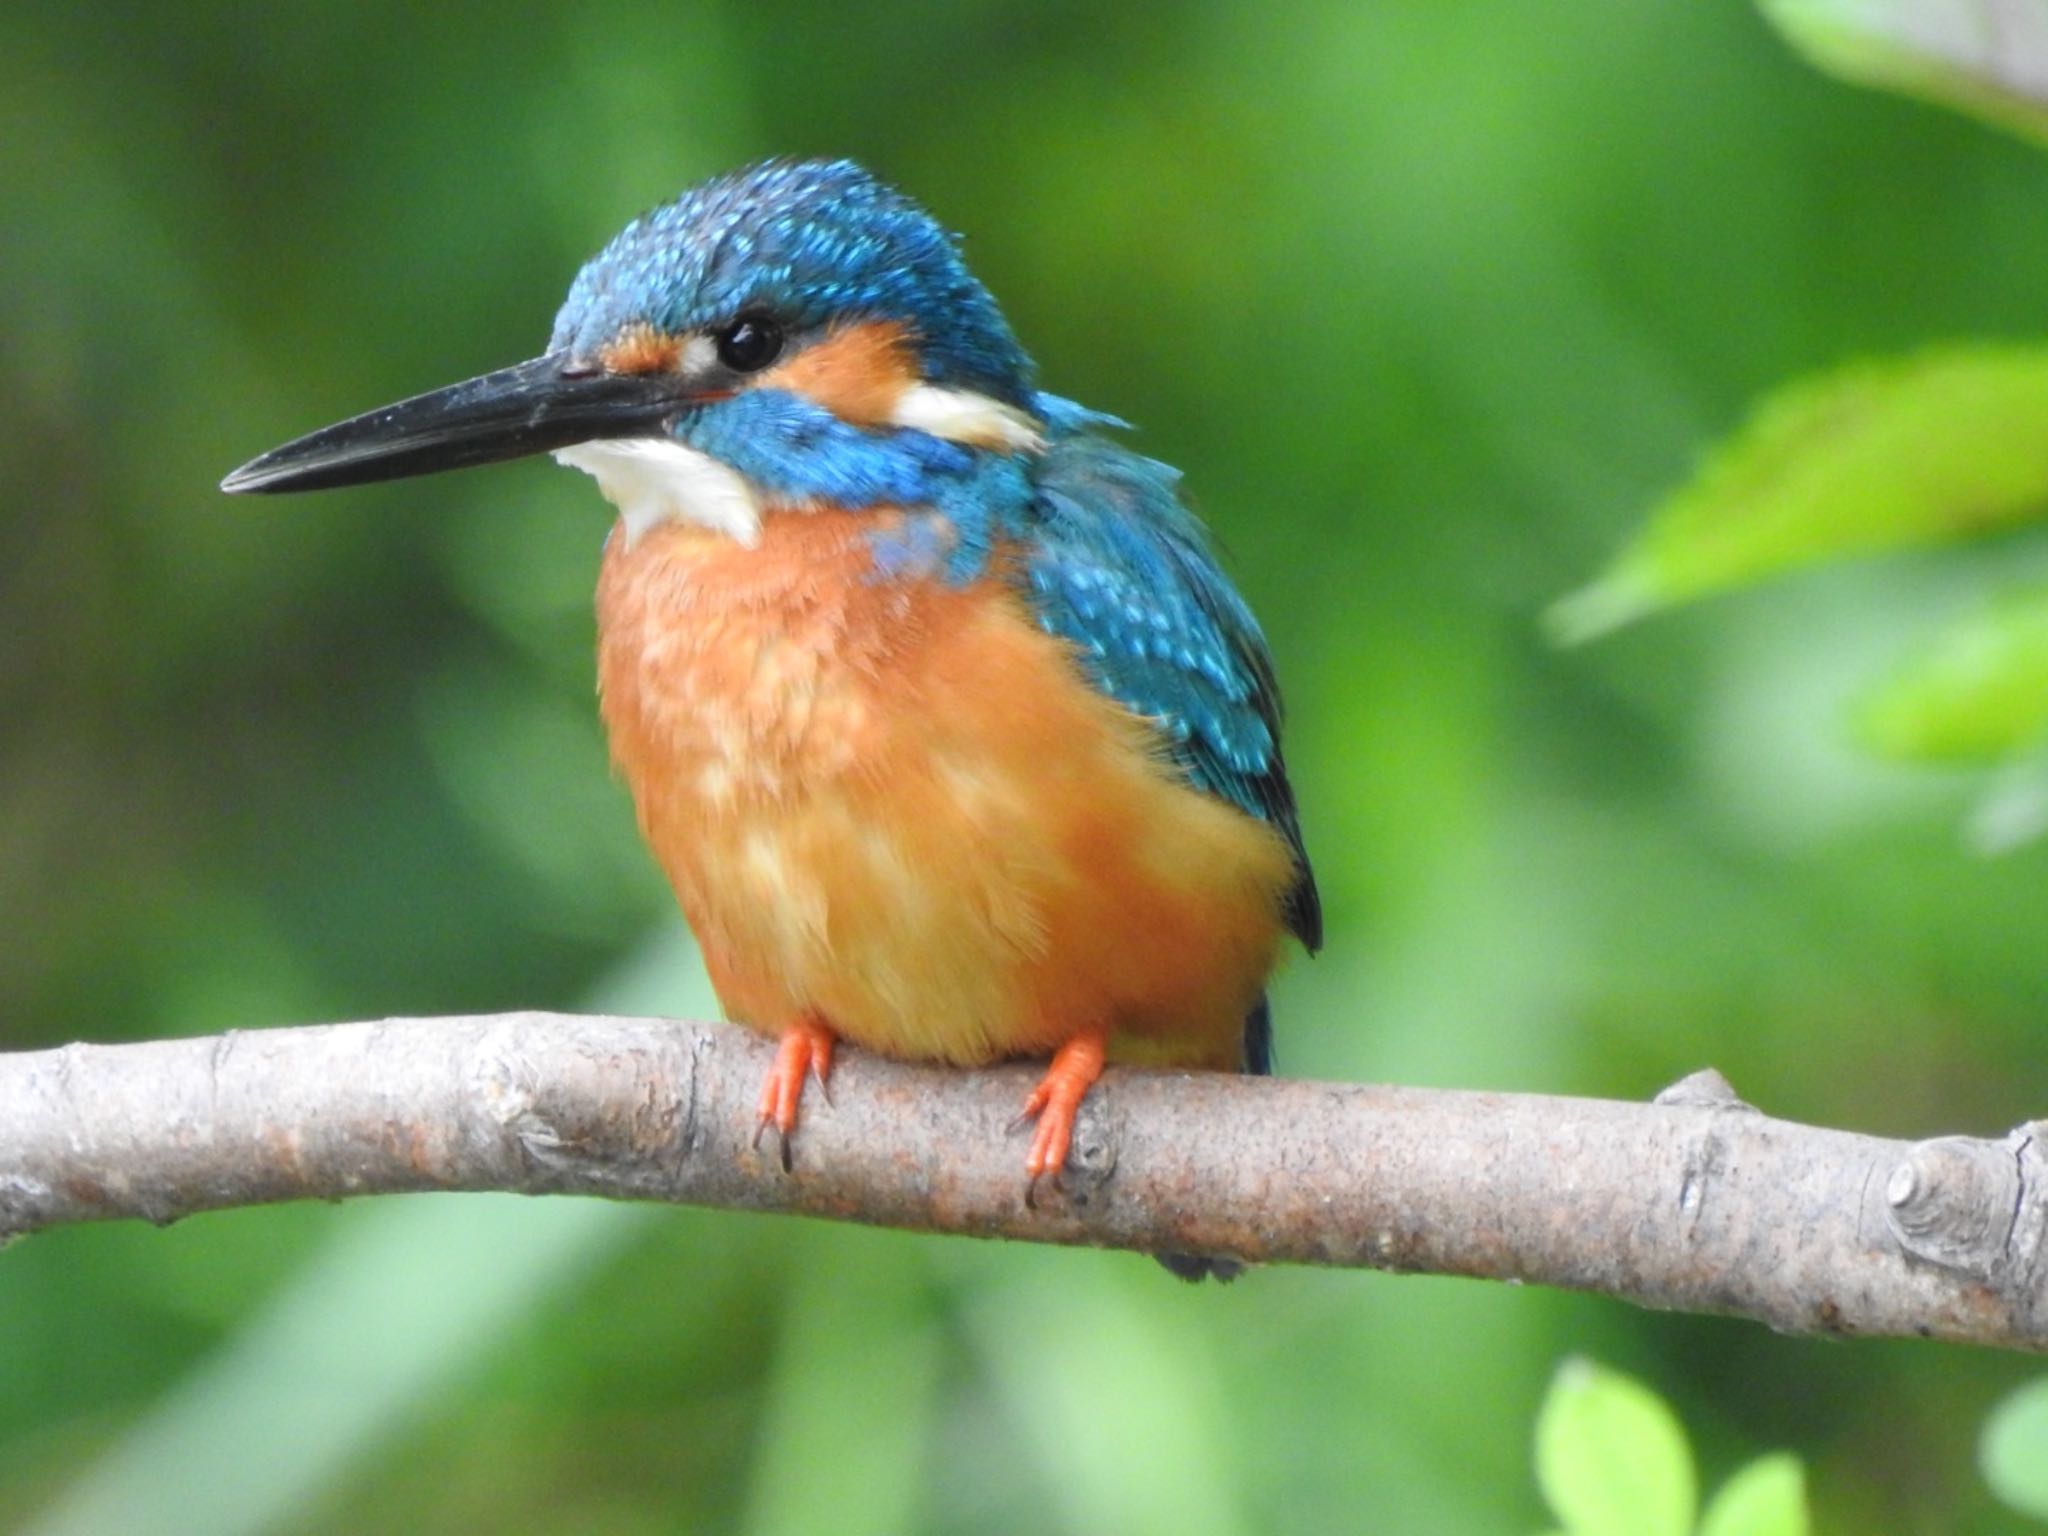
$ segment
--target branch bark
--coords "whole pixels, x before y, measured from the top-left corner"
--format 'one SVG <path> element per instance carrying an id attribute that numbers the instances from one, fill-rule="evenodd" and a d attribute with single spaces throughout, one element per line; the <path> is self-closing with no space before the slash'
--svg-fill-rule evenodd
<path id="1" fill-rule="evenodd" d="M 2004 1138 L 1899 1142 L 1775 1120 L 1740 1102 L 1716 1073 L 1697 1073 L 1648 1104 L 1112 1069 L 1085 1102 L 1067 1175 L 1026 1205 L 1020 1140 L 1005 1133 L 1037 1073 L 1026 1065 L 968 1072 L 907 1065 L 844 1050 L 826 1103 L 811 1091 L 786 1174 L 770 1144 L 754 1149 L 754 1103 L 772 1046 L 741 1029 L 661 1020 L 524 1013 L 278 1029 L 205 1038 L 0 1055 L 0 1241 L 59 1224 L 133 1216 L 162 1223 L 201 1211 L 274 1201 L 446 1189 L 578 1194 L 796 1213 L 937 1232 L 1527 1281 L 1606 1293 L 1649 1307 L 1747 1316 L 1786 1332 L 1930 1337 L 2048 1353 L 2048 1121 L 2022 1126 Z"/>

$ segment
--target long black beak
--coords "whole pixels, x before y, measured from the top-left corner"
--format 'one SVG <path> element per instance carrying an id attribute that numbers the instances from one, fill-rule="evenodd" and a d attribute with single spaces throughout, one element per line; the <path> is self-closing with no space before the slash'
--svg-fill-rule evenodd
<path id="1" fill-rule="evenodd" d="M 613 374 L 555 353 L 383 407 L 322 429 L 270 450 L 229 474 L 221 483 L 226 492 L 291 492 L 361 484 L 522 457 L 595 439 L 656 435 L 691 402 L 674 374 Z"/>

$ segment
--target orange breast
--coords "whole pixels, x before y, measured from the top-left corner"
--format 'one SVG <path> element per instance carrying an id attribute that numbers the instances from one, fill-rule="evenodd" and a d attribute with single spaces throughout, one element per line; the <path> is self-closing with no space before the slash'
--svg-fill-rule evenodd
<path id="1" fill-rule="evenodd" d="M 1263 823 L 1188 786 L 1159 758 L 1153 728 L 1087 686 L 1065 644 L 1043 633 L 1010 588 L 993 579 L 958 588 L 927 580 L 877 580 L 867 537 L 889 514 L 773 514 L 756 548 L 683 524 L 662 524 L 631 544 L 616 531 L 599 582 L 600 688 L 615 759 L 633 794 L 645 836 L 676 889 L 729 1015 L 769 1033 L 814 1008 L 845 1038 L 894 1056 L 971 1063 L 1050 1049 L 1081 1028 L 1108 1027 L 1121 1055 L 1222 1067 L 1236 1065 L 1239 1027 L 1273 963 L 1292 861 L 1283 840 Z"/>

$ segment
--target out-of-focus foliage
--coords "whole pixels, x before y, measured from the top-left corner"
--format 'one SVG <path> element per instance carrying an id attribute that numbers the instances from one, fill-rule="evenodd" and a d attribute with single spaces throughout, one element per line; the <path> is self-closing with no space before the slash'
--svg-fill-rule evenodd
<path id="1" fill-rule="evenodd" d="M 2034 344 L 1949 344 L 1895 361 L 1859 361 L 1776 389 L 1690 483 L 1668 497 L 1598 579 L 1551 608 L 1552 631 L 1565 641 L 1589 639 L 1670 605 L 1820 560 L 1972 537 L 2048 518 L 2048 351 Z M 2039 597 L 2008 598 L 1956 625 L 1864 700 L 1859 721 L 1867 745 L 1899 760 L 2004 760 L 2008 767 L 1968 819 L 1973 842 L 1983 852 L 2006 852 L 2048 832 L 2048 794 L 2038 757 L 2048 710 Z M 2041 137 L 2048 126 L 2048 0 L 1761 0 L 1763 11 L 1816 63 L 1845 77 L 1912 92 Z"/>
<path id="2" fill-rule="evenodd" d="M 2048 7 L 2039 0 L 1760 0 L 1762 9 L 1792 43 L 1822 67 L 1850 79 L 1914 94 L 1969 112 L 2019 133 L 2048 141 Z"/>
<path id="3" fill-rule="evenodd" d="M 1536 1471 L 1546 1502 L 1569 1536 L 1691 1536 L 1697 1505 L 1697 1481 L 1690 1448 L 1675 1413 L 1657 1394 L 1630 1378 L 1575 1358 L 1566 1362 L 1553 1381 L 1536 1422 Z"/>
<path id="4" fill-rule="evenodd" d="M 2031 748 L 2048 734 L 2048 590 L 2036 589 L 2013 595 L 1984 610 L 1973 612 L 1941 631 L 1861 703 L 1861 737 L 1880 753 L 1907 760 L 1976 762 L 1994 760 Z"/>
<path id="5" fill-rule="evenodd" d="M 1895 363 L 1861 364 L 1792 385 L 1766 400 L 1743 430 L 1717 450 L 1696 478 L 1664 502 L 1600 579 L 1553 608 L 1552 623 L 1565 640 L 1587 639 L 1676 602 L 1744 584 L 1821 558 L 1950 541 L 2041 518 L 2048 504 L 2048 349 L 1980 347 L 1937 352 Z"/>
<path id="6" fill-rule="evenodd" d="M 1734 1473 L 1711 1500 L 1700 1525 L 1699 1536 L 1808 1536 L 1811 1527 L 1806 1508 L 1804 1469 L 1794 1456 L 1778 1453 L 1760 1457 Z"/>
<path id="7" fill-rule="evenodd" d="M 1660 1396 L 1632 1378 L 1577 1358 L 1567 1360 L 1554 1377 L 1535 1424 L 1536 1470 L 1545 1501 L 1561 1525 L 1556 1536 L 1693 1536 L 1787 1536 L 1807 1536 L 1803 1470 L 1795 1457 L 1780 1453 L 1763 1456 L 1737 1471 L 1711 1499 L 1696 1528 L 1698 1487 L 1691 1449 L 1677 1416 Z"/>
<path id="8" fill-rule="evenodd" d="M 1992 1488 L 2014 1508 L 2048 1522 L 2048 1377 L 2022 1387 L 1997 1406 L 1986 1424 L 1980 1450 L 1985 1476 Z"/>
<path id="9" fill-rule="evenodd" d="M 1140 423 L 1139 446 L 1179 465 L 1273 639 L 1291 704 L 1289 750 L 1329 910 L 1330 945 L 1278 984 L 1280 1063 L 1293 1074 L 1640 1097 L 1709 1061 L 1770 1111 L 1892 1134 L 2000 1129 L 2042 1111 L 2048 854 L 1959 859 L 1950 829 L 1969 787 L 1861 755 L 1839 704 L 1999 584 L 2041 581 L 2048 553 L 2033 529 L 1964 550 L 1821 569 L 1560 654 L 1538 622 L 1709 444 L 1779 382 L 1946 336 L 2021 336 L 2048 328 L 2048 161 L 1966 120 L 1821 79 L 1743 7 L 1503 0 L 1490 6 L 666 3 L 259 7 L 198 0 L 165 7 L 13 7 L 0 60 L 0 1043 L 15 1047 L 448 1009 L 703 1006 L 672 907 L 607 769 L 592 702 L 590 593 L 606 518 L 587 481 L 539 462 L 284 501 L 229 501 L 214 482 L 248 455 L 325 421 L 538 351 L 573 269 L 631 215 L 712 170 L 770 152 L 855 154 L 958 227 L 1054 389 Z M 1825 1344 L 1553 1293 L 1441 1280 L 1281 1270 L 1189 1289 L 1138 1258 L 943 1241 L 736 1215 L 446 1200 L 266 1211 L 53 1234 L 0 1252 L 0 1528 L 158 1533 L 843 1531 L 1444 1533 L 1537 1529 L 1528 1427 L 1561 1355 L 1610 1359 L 1675 1403 L 1711 1488 L 1770 1446 L 1805 1462 L 1817 1531 L 2019 1532 L 1977 1475 L 1975 1431 L 2026 1363 L 1902 1343 Z"/>

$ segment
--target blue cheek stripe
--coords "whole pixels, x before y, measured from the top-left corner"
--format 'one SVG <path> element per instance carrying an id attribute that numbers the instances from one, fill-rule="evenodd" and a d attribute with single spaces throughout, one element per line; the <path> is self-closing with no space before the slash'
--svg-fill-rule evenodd
<path id="1" fill-rule="evenodd" d="M 1017 455 L 981 451 L 913 429 L 868 430 L 846 423 L 820 404 L 789 390 L 755 389 L 699 410 L 677 423 L 677 440 L 730 465 L 772 494 L 847 507 L 930 508 L 949 525 L 942 562 L 942 579 L 959 586 L 981 578 L 997 545 L 1022 537 L 1033 494 L 1026 462 Z M 935 563 L 940 551 L 929 533 L 918 551 L 903 547 L 903 530 L 878 530 L 877 566 L 883 573 L 917 563 L 913 554 Z"/>
<path id="2" fill-rule="evenodd" d="M 877 433 L 846 423 L 823 406 L 795 392 L 757 388 L 703 408 L 678 421 L 677 439 L 727 464 L 773 493 L 859 508 L 888 504 L 910 506 L 931 502 L 939 486 L 971 474 L 977 457 L 971 449 L 920 432 L 896 431 Z"/>

